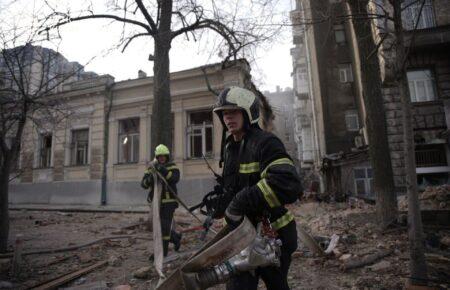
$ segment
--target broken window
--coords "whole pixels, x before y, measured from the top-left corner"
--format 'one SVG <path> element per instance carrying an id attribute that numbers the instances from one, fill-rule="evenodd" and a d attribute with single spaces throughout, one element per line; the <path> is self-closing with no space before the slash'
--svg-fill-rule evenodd
<path id="1" fill-rule="evenodd" d="M 211 111 L 201 111 L 199 112 L 195 112 L 189 113 L 188 117 L 187 138 L 187 158 L 200 158 L 203 156 L 212 156 L 213 150 L 213 120 Z"/>
<path id="2" fill-rule="evenodd" d="M 129 118 L 131 119 L 119 120 L 119 163 L 133 163 L 138 162 L 139 158 L 139 128 L 140 122 L 139 118 Z"/>
<path id="3" fill-rule="evenodd" d="M 358 114 L 356 110 L 349 110 L 345 112 L 345 117 L 346 127 L 348 131 L 357 131 L 360 129 L 359 126 Z"/>
<path id="4" fill-rule="evenodd" d="M 425 0 L 425 4 L 423 1 L 411 0 L 407 0 L 402 3 L 403 10 L 402 15 L 403 28 L 407 30 L 412 30 L 416 28 L 419 29 L 423 29 L 432 27 L 436 27 L 434 16 L 433 6 L 431 0 Z M 419 18 L 419 13 L 421 14 Z"/>
<path id="5" fill-rule="evenodd" d="M 411 101 L 414 102 L 423 102 L 436 100 L 436 92 L 435 81 L 431 70 L 427 69 L 422 70 L 412 70 L 407 72 L 407 76 Z"/>
<path id="6" fill-rule="evenodd" d="M 51 160 L 52 140 L 52 135 L 47 133 L 45 134 L 40 134 L 39 143 L 39 167 L 44 168 L 52 167 L 51 166 Z"/>
<path id="7" fill-rule="evenodd" d="M 335 39 L 336 43 L 341 45 L 346 43 L 345 29 L 344 25 L 340 24 L 341 25 L 334 25 L 334 31 Z"/>
<path id="8" fill-rule="evenodd" d="M 341 83 L 346 83 L 353 82 L 352 68 L 351 64 L 343 64 L 339 65 L 339 79 Z"/>
<path id="9" fill-rule="evenodd" d="M 372 189 L 373 191 L 373 183 L 372 168 L 366 167 L 362 167 L 364 168 L 355 168 L 353 169 L 354 173 L 354 179 L 355 193 L 358 195 L 369 195 L 373 194 Z"/>
<path id="10" fill-rule="evenodd" d="M 88 163 L 88 153 L 89 133 L 89 129 L 81 129 L 77 130 L 72 130 L 72 140 L 71 145 L 72 151 L 71 164 L 76 166 L 89 164 Z"/>

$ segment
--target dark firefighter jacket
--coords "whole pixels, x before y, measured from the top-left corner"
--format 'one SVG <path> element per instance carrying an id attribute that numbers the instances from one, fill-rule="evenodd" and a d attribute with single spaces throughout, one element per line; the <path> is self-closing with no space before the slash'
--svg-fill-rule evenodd
<path id="1" fill-rule="evenodd" d="M 274 135 L 259 128 L 252 127 L 244 136 L 243 141 L 237 143 L 229 135 L 224 152 L 224 167 L 223 171 L 224 187 L 227 192 L 231 192 L 232 197 L 241 191 L 245 191 L 245 194 L 240 194 L 245 200 L 241 201 L 245 204 L 245 213 L 253 222 L 257 222 L 257 217 L 268 216 L 273 229 L 278 230 L 290 223 L 295 218 L 283 205 L 295 202 L 303 192 L 300 180 L 293 163 L 286 151 L 281 141 Z"/>
<path id="2" fill-rule="evenodd" d="M 177 194 L 177 184 L 180 178 L 180 172 L 175 163 L 171 162 L 166 163 L 161 165 L 163 168 L 160 172 L 165 178 L 172 190 Z M 153 167 L 149 167 L 145 172 L 141 182 L 141 186 L 145 189 L 149 189 L 149 193 L 148 200 L 150 203 L 153 198 L 154 190 Z M 178 203 L 174 196 L 163 182 L 163 188 L 162 192 L 161 201 L 162 206 L 173 206 L 178 207 Z"/>

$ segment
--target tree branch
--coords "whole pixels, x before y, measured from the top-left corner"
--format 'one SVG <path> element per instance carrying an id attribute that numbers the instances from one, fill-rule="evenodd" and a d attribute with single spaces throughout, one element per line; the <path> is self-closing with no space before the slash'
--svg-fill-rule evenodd
<path id="1" fill-rule="evenodd" d="M 148 12 L 145 6 L 142 1 L 143 0 L 135 0 L 135 1 L 141 12 L 142 13 L 149 24 L 153 33 L 157 33 L 158 29 L 153 19 L 149 13 Z"/>
<path id="2" fill-rule="evenodd" d="M 59 22 L 52 26 L 48 27 L 43 30 L 42 29 L 39 33 L 62 26 L 69 23 L 88 19 L 112 19 L 120 22 L 127 23 L 139 26 L 143 28 L 151 35 L 155 35 L 156 33 L 151 27 L 139 21 L 124 18 L 116 16 L 117 15 L 103 14 L 95 14 L 91 15 L 88 15 L 76 17 L 71 17 L 67 15 L 64 15 L 64 16 L 66 20 L 64 21 Z M 48 18 L 59 15 L 59 13 L 55 13 L 48 17 Z"/>
<path id="3" fill-rule="evenodd" d="M 123 53 L 131 42 L 135 39 L 139 37 L 146 36 L 151 36 L 151 34 L 147 33 L 138 33 L 140 34 L 136 34 L 130 37 L 126 42 L 124 46 L 121 51 Z"/>

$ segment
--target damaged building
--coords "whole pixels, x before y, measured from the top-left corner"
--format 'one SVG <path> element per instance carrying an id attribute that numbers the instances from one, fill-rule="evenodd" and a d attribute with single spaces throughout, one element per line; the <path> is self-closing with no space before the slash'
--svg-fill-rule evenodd
<path id="1" fill-rule="evenodd" d="M 367 130 L 365 125 L 366 111 L 362 98 L 361 73 L 358 57 L 357 40 L 351 23 L 343 17 L 339 20 L 331 18 L 312 24 L 306 24 L 323 18 L 323 15 L 332 15 L 333 11 L 348 12 L 346 1 L 320 1 L 296 0 L 296 10 L 291 12 L 294 47 L 291 51 L 294 69 L 293 73 L 296 111 L 295 134 L 301 167 L 307 172 L 305 181 L 311 190 L 326 191 L 337 196 L 349 194 L 373 197 L 372 172 L 369 160 Z M 407 76 L 413 109 L 413 122 L 416 147 L 416 169 L 419 187 L 449 183 L 450 161 L 449 139 L 450 113 L 450 57 L 448 53 L 450 46 L 450 20 L 447 1 L 437 0 L 426 0 L 416 30 L 414 30 L 414 20 L 421 10 L 421 2 L 410 1 L 402 15 L 407 43 L 410 49 L 407 64 Z M 393 83 L 392 54 L 387 40 L 379 49 L 378 55 L 381 68 L 382 90 L 390 152 L 395 184 L 398 192 L 404 191 L 405 177 L 402 132 L 402 113 L 398 88 Z M 373 37 L 379 40 L 385 33 L 389 22 L 379 19 L 374 21 Z M 389 7 L 388 1 L 378 0 L 370 3 L 370 8 Z M 409 41 L 414 33 L 414 41 Z"/>
<path id="2" fill-rule="evenodd" d="M 153 98 L 153 77 L 147 77 L 143 71 L 139 71 L 138 78 L 116 82 L 110 75 L 93 76 L 69 82 L 65 82 L 57 93 L 57 97 L 65 99 L 70 112 L 65 119 L 57 124 L 46 124 L 38 127 L 30 121 L 25 127 L 22 142 L 22 150 L 10 186 L 10 203 L 56 204 L 121 205 L 146 205 L 147 192 L 140 187 L 140 182 L 151 158 L 150 138 L 151 118 Z M 213 89 L 219 91 L 227 86 L 238 85 L 243 86 L 245 81 L 249 80 L 249 64 L 244 60 L 238 60 L 230 67 L 223 69 L 221 63 L 171 73 L 171 92 L 173 127 L 166 130 L 172 130 L 174 140 L 171 153 L 181 172 L 181 181 L 179 187 L 180 196 L 188 203 L 196 202 L 213 187 L 214 179 L 203 158 L 205 155 L 215 170 L 219 162 L 222 131 L 220 122 L 212 112 L 212 107 L 216 101 L 216 96 L 209 91 L 205 79 L 205 75 Z"/>

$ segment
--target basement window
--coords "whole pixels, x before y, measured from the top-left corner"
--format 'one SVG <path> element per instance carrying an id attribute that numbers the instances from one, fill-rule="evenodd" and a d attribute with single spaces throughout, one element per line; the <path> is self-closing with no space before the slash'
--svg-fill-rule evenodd
<path id="1" fill-rule="evenodd" d="M 139 130 L 140 122 L 139 118 L 129 118 L 131 119 L 119 120 L 119 134 L 118 138 L 119 146 L 119 155 L 118 157 L 119 163 L 134 163 L 138 162 L 139 158 Z"/>
<path id="2" fill-rule="evenodd" d="M 201 158 L 204 156 L 211 157 L 213 152 L 213 120 L 211 111 L 201 111 L 197 112 L 193 112 L 189 113 L 188 117 L 187 136 L 187 158 Z"/>
<path id="3" fill-rule="evenodd" d="M 71 158 L 71 164 L 76 166 L 87 165 L 88 163 L 88 157 L 89 129 L 81 129 L 77 130 L 72 130 L 72 138 L 71 147 L 72 151 Z"/>

